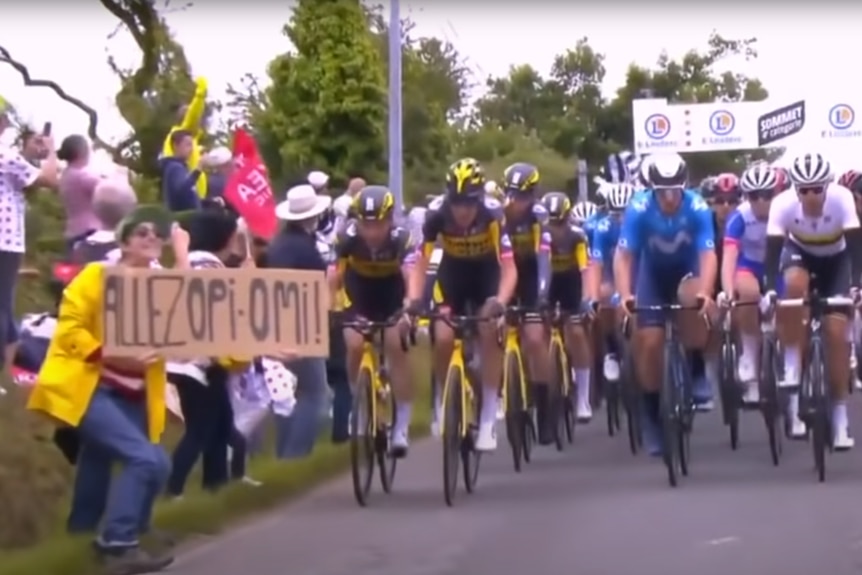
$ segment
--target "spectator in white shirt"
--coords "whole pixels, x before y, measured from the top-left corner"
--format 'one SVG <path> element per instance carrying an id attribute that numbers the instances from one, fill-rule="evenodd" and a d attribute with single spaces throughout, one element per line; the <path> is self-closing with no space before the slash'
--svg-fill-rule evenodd
<path id="1" fill-rule="evenodd" d="M 18 150 L 0 145 L 0 345 L 3 351 L 0 360 L 5 366 L 7 355 L 14 353 L 10 347 L 17 341 L 17 327 L 13 316 L 16 284 L 25 249 L 25 219 L 26 203 L 25 194 L 40 187 L 56 188 L 58 184 L 59 169 L 53 141 L 50 136 L 38 136 L 45 157 L 39 168 L 27 161 Z M 0 135 L 11 126 L 12 106 L 0 95 Z"/>

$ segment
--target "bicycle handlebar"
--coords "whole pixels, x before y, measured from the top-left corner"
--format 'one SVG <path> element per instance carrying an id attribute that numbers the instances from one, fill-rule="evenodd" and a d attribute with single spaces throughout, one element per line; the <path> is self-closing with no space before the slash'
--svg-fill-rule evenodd
<path id="1" fill-rule="evenodd" d="M 353 329 L 361 334 L 365 340 L 369 340 L 373 339 L 374 335 L 387 329 L 396 326 L 400 320 L 400 315 L 383 321 L 357 320 L 349 320 L 339 321 L 338 325 L 343 328 Z M 409 347 L 416 344 L 415 339 L 415 330 L 411 329 L 407 337 L 400 333 L 401 346 L 403 351 L 408 351 Z"/>
<path id="2" fill-rule="evenodd" d="M 775 302 L 777 307 L 809 307 L 813 304 L 817 304 L 828 307 L 849 307 L 855 304 L 852 298 L 845 296 L 833 296 L 825 298 L 797 298 L 779 299 Z"/>

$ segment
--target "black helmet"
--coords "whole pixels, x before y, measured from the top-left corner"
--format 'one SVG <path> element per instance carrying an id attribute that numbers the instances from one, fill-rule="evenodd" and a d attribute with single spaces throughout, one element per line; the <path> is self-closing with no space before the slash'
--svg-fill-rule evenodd
<path id="1" fill-rule="evenodd" d="M 383 220 L 391 217 L 395 204 L 395 200 L 393 195 L 386 186 L 372 185 L 362 188 L 354 197 L 352 213 L 353 217 L 359 220 Z"/>
<path id="2" fill-rule="evenodd" d="M 446 176 L 446 198 L 452 200 L 480 200 L 484 194 L 485 175 L 482 167 L 478 161 L 472 158 L 463 158 L 449 166 Z"/>
<path id="3" fill-rule="evenodd" d="M 503 185 L 504 194 L 511 195 L 525 196 L 532 195 L 536 192 L 540 179 L 539 171 L 534 165 L 526 163 L 518 163 L 510 165 L 504 172 Z"/>
<path id="4" fill-rule="evenodd" d="M 571 201 L 565 193 L 561 192 L 549 192 L 544 195 L 540 201 L 547 213 L 550 221 L 555 222 L 567 221 L 572 207 Z"/>

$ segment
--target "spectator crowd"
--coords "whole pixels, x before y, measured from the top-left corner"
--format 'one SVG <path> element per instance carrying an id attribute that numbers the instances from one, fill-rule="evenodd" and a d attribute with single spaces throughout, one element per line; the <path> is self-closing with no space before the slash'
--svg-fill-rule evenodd
<path id="1" fill-rule="evenodd" d="M 246 474 L 247 458 L 270 447 L 264 432 L 273 429 L 275 455 L 282 460 L 309 457 L 322 434 L 337 442 L 347 441 L 351 399 L 343 359 L 343 344 L 333 330 L 330 359 L 298 357 L 289 349 L 275 357 L 251 358 L 217 357 L 186 362 L 168 361 L 155 353 L 134 357 L 111 357 L 101 353 L 102 266 L 161 267 L 165 248 L 173 250 L 173 267 L 185 269 L 247 267 L 325 271 L 329 261 L 334 230 L 365 182 L 356 178 L 333 203 L 326 173 L 311 171 L 305 183 L 290 188 L 275 210 L 280 230 L 272 237 L 257 236 L 223 194 L 236 164 L 232 151 L 224 147 L 202 148 L 206 83 L 200 79 L 193 100 L 180 110 L 159 159 L 161 204 L 139 204 L 127 171 L 117 166 L 97 166 L 87 137 L 67 135 L 57 148 L 50 132 L 22 134 L 15 146 L 0 146 L 0 345 L 4 346 L 0 366 L 13 377 L 23 371 L 34 375 L 27 408 L 50 417 L 57 425 L 54 441 L 76 472 L 66 529 L 72 533 L 93 533 L 96 552 L 111 572 L 132 574 L 159 571 L 172 562 L 170 534 L 154 533 L 150 524 L 153 505 L 160 497 L 182 499 L 192 469 L 200 462 L 203 489 L 215 491 L 235 480 L 252 489 L 261 484 Z M 18 322 L 14 314 L 15 292 L 26 248 L 25 213 L 32 193 L 55 193 L 65 213 L 63 268 L 71 273 L 53 277 L 57 307 L 40 315 L 38 322 Z M 170 455 L 159 442 L 169 419 L 184 430 Z M 0 134 L 12 128 L 12 105 L 0 96 Z M 162 545 L 148 550 L 138 543 L 146 533 Z M 331 418 L 331 432 L 323 427 Z"/>

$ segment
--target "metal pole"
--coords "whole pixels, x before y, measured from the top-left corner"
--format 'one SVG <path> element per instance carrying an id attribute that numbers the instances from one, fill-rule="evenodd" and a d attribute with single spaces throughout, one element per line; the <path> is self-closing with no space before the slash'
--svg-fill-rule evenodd
<path id="1" fill-rule="evenodd" d="M 587 161 L 583 159 L 579 159 L 577 165 L 577 177 L 578 181 L 577 200 L 579 203 L 589 199 L 588 192 L 588 183 L 587 179 L 588 173 L 588 165 Z"/>
<path id="2" fill-rule="evenodd" d="M 402 118 L 402 53 L 400 23 L 400 0 L 390 0 L 389 33 L 389 70 L 388 93 L 389 116 L 388 121 L 388 145 L 389 187 L 396 199 L 396 213 L 403 213 L 404 200 L 403 191 L 403 181 Z"/>

